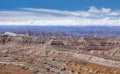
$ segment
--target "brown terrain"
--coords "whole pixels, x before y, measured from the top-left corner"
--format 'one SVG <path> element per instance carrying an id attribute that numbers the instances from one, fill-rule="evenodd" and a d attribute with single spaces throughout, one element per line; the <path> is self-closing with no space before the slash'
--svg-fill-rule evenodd
<path id="1" fill-rule="evenodd" d="M 31 36 L 22 34 L 16 34 L 8 32 L 9 33 L 1 34 L 0 37 L 0 74 L 120 74 L 120 38 L 118 37 L 103 37 L 85 36 L 68 36 L 70 35 L 62 36 Z"/>

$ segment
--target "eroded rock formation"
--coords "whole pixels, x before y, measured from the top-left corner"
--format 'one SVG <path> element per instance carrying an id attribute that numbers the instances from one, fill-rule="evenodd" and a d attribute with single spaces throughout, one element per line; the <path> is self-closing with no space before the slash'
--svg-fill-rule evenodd
<path id="1" fill-rule="evenodd" d="M 0 72 L 3 74 L 120 74 L 120 43 L 119 38 L 106 38 L 85 36 L 85 37 L 65 36 L 43 36 L 35 36 L 21 35 L 21 36 L 16 34 L 16 36 L 3 34 L 1 35 L 0 36 Z"/>

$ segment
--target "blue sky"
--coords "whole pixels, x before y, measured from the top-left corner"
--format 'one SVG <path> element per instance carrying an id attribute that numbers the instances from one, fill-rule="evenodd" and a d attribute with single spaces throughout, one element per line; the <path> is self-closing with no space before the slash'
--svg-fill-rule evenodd
<path id="1" fill-rule="evenodd" d="M 25 7 L 26 8 L 45 8 L 50 9 L 65 10 L 72 10 L 70 11 L 79 10 L 88 10 L 90 6 L 94 6 L 98 8 L 104 7 L 106 8 L 110 8 L 114 10 L 119 9 L 120 5 L 119 2 L 120 4 L 120 0 L 0 0 L 0 10 L 8 10 L 21 8 Z"/>
<path id="2" fill-rule="evenodd" d="M 116 25 L 120 26 L 120 0 L 0 0 L 0 25 L 65 25 L 69 26 L 74 25 L 107 25 L 112 26 Z"/>

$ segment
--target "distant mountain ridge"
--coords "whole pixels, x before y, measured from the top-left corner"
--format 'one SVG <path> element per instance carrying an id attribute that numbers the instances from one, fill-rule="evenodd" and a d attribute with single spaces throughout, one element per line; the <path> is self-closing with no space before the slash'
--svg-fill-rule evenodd
<path id="1" fill-rule="evenodd" d="M 68 35 L 83 36 L 105 36 L 103 37 L 108 36 L 120 36 L 120 26 L 0 26 L 0 33 L 4 33 L 8 31 L 12 32 L 19 33 L 23 34 L 32 32 L 32 34 L 37 35 L 39 35 L 41 33 L 45 33 L 49 34 L 48 33 L 52 34 L 56 35 L 54 34 L 64 35 Z"/>

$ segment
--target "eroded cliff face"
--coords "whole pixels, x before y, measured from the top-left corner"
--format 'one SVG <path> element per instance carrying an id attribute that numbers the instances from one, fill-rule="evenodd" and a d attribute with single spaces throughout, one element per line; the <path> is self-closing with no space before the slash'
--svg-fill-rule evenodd
<path id="1" fill-rule="evenodd" d="M 94 74 L 92 73 L 97 74 L 118 74 L 120 73 L 119 68 L 120 70 L 120 62 L 113 61 L 111 60 L 103 59 L 98 57 L 82 54 L 78 54 L 70 52 L 61 51 L 53 50 L 39 50 L 23 49 L 7 48 L 3 49 L 3 47 L 0 52 L 1 60 L 0 58 L 0 63 L 1 65 L 10 66 L 16 67 L 21 70 L 19 71 L 22 72 L 29 72 L 25 74 L 28 74 L 30 72 L 34 74 L 49 74 L 47 73 L 56 74 L 60 73 L 65 74 Z M 5 68 L 8 69 L 9 72 L 9 69 L 10 68 Z M 11 70 L 10 70 L 11 73 L 13 71 Z M 3 67 L 2 71 L 4 69 Z"/>
<path id="2" fill-rule="evenodd" d="M 119 38 L 106 38 L 88 37 L 84 37 L 64 36 L 60 37 L 54 36 L 42 36 L 36 37 L 36 36 L 16 35 L 12 36 L 7 34 L 8 35 L 0 35 L 0 72 L 3 74 L 120 74 L 120 47 L 119 49 L 120 43 Z"/>

